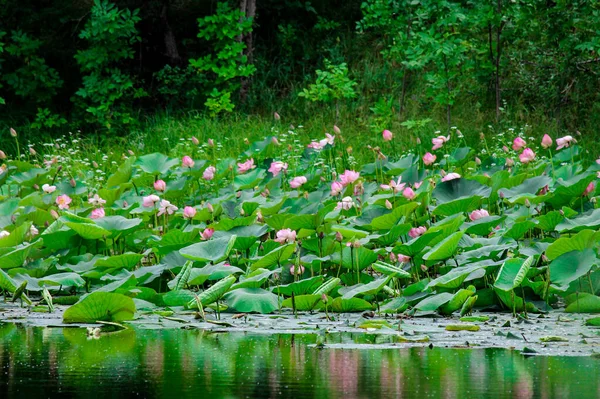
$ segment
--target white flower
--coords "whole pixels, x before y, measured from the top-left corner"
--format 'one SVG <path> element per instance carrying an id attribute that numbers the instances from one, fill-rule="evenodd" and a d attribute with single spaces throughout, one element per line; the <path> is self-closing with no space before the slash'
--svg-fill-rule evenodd
<path id="1" fill-rule="evenodd" d="M 160 203 L 159 211 L 157 215 L 160 216 L 163 214 L 173 215 L 172 214 L 179 209 L 175 206 L 170 203 L 170 202 L 166 200 L 162 200 Z"/>
<path id="2" fill-rule="evenodd" d="M 88 199 L 88 203 L 94 206 L 101 206 L 105 204 L 106 202 L 105 200 L 101 198 L 98 194 L 95 194 L 94 196 Z"/>
<path id="3" fill-rule="evenodd" d="M 10 235 L 10 233 L 8 231 L 2 230 L 0 232 L 0 239 L 3 238 L 4 238 Z"/>
<path id="4" fill-rule="evenodd" d="M 45 184 L 42 186 L 42 190 L 46 193 L 49 194 L 55 191 L 56 190 L 56 186 L 47 184 Z"/>
<path id="5" fill-rule="evenodd" d="M 346 210 L 350 210 L 354 205 L 354 203 L 351 197 L 347 196 L 342 199 L 342 201 L 338 202 L 336 208 L 334 209 L 339 210 L 341 209 Z"/>

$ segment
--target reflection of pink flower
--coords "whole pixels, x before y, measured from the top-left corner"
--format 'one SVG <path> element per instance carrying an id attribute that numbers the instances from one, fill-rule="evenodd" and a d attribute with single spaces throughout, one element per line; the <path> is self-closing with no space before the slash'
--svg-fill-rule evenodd
<path id="1" fill-rule="evenodd" d="M 520 151 L 524 146 L 525 148 L 526 144 L 525 140 L 520 137 L 516 137 L 513 141 L 512 148 L 516 151 Z"/>
<path id="2" fill-rule="evenodd" d="M 346 170 L 341 176 L 340 174 L 340 181 L 341 183 L 344 187 L 348 185 L 353 183 L 355 181 L 360 177 L 360 173 L 355 171 L 350 170 Z"/>
<path id="3" fill-rule="evenodd" d="M 294 189 L 298 188 L 304 184 L 307 183 L 307 178 L 304 176 L 296 176 L 298 177 L 294 177 L 290 182 L 290 187 Z"/>
<path id="4" fill-rule="evenodd" d="M 444 137 L 446 136 L 439 136 L 437 137 L 432 139 L 432 143 L 433 145 L 432 150 L 434 151 L 438 149 L 442 148 L 445 143 L 450 140 L 450 136 Z"/>
<path id="5" fill-rule="evenodd" d="M 295 274 L 302 275 L 305 271 L 305 267 L 301 265 L 298 267 L 297 272 L 294 265 L 291 265 L 290 268 L 290 272 L 293 276 Z"/>
<path id="6" fill-rule="evenodd" d="M 586 196 L 589 195 L 593 190 L 594 192 L 595 186 L 594 182 L 590 182 L 588 186 L 586 188 L 583 193 L 583 196 Z"/>
<path id="7" fill-rule="evenodd" d="M 274 178 L 276 176 L 281 172 L 283 171 L 287 171 L 288 165 L 289 164 L 279 161 L 274 161 L 276 162 L 272 162 L 268 171 L 272 173 Z"/>
<path id="8" fill-rule="evenodd" d="M 403 191 L 402 195 L 409 200 L 413 200 L 416 196 L 415 192 L 410 187 L 406 187 Z"/>
<path id="9" fill-rule="evenodd" d="M 448 173 L 442 178 L 442 182 L 444 182 L 452 180 L 461 178 L 461 175 L 457 173 Z"/>
<path id="10" fill-rule="evenodd" d="M 382 136 L 384 141 L 391 141 L 393 137 L 393 136 L 392 132 L 386 129 L 386 130 L 383 131 Z"/>
<path id="11" fill-rule="evenodd" d="M 100 207 L 101 208 L 97 208 L 92 211 L 90 217 L 92 219 L 97 219 L 105 217 L 105 212 L 104 208 Z"/>
<path id="12" fill-rule="evenodd" d="M 55 201 L 58 206 L 58 208 L 63 210 L 68 209 L 69 209 L 69 205 L 72 201 L 72 200 L 68 195 L 64 194 L 59 196 L 58 196 Z"/>
<path id="13" fill-rule="evenodd" d="M 296 233 L 295 231 L 288 228 L 287 229 L 283 229 L 279 230 L 276 234 L 276 237 L 274 241 L 281 243 L 293 243 L 296 239 Z"/>
<path id="14" fill-rule="evenodd" d="M 213 180 L 216 172 L 216 168 L 214 166 L 210 166 L 206 168 L 203 173 L 203 179 L 208 180 Z"/>
<path id="15" fill-rule="evenodd" d="M 479 219 L 484 217 L 488 217 L 489 215 L 488 211 L 484 209 L 480 209 L 472 212 L 469 216 L 469 217 L 471 221 L 475 221 Z"/>
<path id="16" fill-rule="evenodd" d="M 166 189 L 166 185 L 165 181 L 161 180 L 157 180 L 154 182 L 154 186 L 155 190 L 162 192 L 164 192 Z"/>
<path id="17" fill-rule="evenodd" d="M 420 236 L 426 232 L 427 228 L 424 226 L 419 226 L 421 227 L 411 228 L 408 234 L 411 238 L 415 238 Z"/>
<path id="18" fill-rule="evenodd" d="M 242 174 L 250 170 L 255 168 L 254 162 L 253 158 L 250 159 L 242 163 L 239 163 L 237 164 L 238 168 L 238 173 Z"/>
<path id="19" fill-rule="evenodd" d="M 548 134 L 544 134 L 544 135 L 541 142 L 542 147 L 545 149 L 546 149 L 553 145 L 552 144 L 553 142 L 551 138 Z"/>
<path id="20" fill-rule="evenodd" d="M 191 219 L 196 215 L 197 211 L 196 209 L 190 206 L 185 206 L 183 211 L 183 215 L 184 219 Z"/>
<path id="21" fill-rule="evenodd" d="M 331 184 L 331 194 L 332 196 L 336 196 L 341 193 L 344 187 L 342 184 L 342 183 L 336 181 Z"/>
<path id="22" fill-rule="evenodd" d="M 526 148 L 519 156 L 519 160 L 523 163 L 527 163 L 533 161 L 535 158 L 535 153 L 530 148 Z"/>
<path id="23" fill-rule="evenodd" d="M 205 230 L 200 233 L 202 241 L 203 240 L 208 240 L 212 237 L 214 233 L 214 229 L 210 228 L 206 228 Z"/>
<path id="24" fill-rule="evenodd" d="M 427 152 L 422 158 L 425 165 L 430 165 L 434 163 L 437 157 L 429 152 Z"/>
<path id="25" fill-rule="evenodd" d="M 155 203 L 160 201 L 160 198 L 156 195 L 153 194 L 142 198 L 144 199 L 143 200 L 143 206 L 146 207 L 152 207 L 156 204 Z"/>
<path id="26" fill-rule="evenodd" d="M 569 147 L 571 143 L 577 142 L 576 141 L 572 136 L 568 135 L 561 138 L 558 138 L 556 141 L 557 146 L 557 150 L 561 150 L 560 149 Z"/>
<path id="27" fill-rule="evenodd" d="M 182 166 L 185 167 L 191 168 L 193 167 L 195 163 L 192 158 L 186 155 L 182 159 Z"/>

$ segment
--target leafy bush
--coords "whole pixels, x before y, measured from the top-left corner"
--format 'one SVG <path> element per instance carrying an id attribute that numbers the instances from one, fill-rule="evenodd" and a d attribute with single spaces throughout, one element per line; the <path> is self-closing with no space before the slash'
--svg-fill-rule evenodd
<path id="1" fill-rule="evenodd" d="M 144 90 L 136 89 L 132 76 L 127 72 L 119 68 L 120 62 L 134 58 L 134 52 L 132 45 L 140 40 L 135 25 L 140 19 L 138 10 L 131 11 L 127 9 L 120 10 L 113 4 L 105 0 L 95 0 L 89 20 L 79 36 L 88 43 L 88 48 L 77 52 L 75 58 L 84 74 L 83 79 L 83 86 L 76 93 L 75 102 L 86 114 L 86 121 L 110 128 L 114 124 L 127 124 L 135 121 L 130 112 L 133 99 L 145 96 Z"/>
<path id="2" fill-rule="evenodd" d="M 242 35 L 252 30 L 252 19 L 247 18 L 238 10 L 232 10 L 225 2 L 218 2 L 216 13 L 198 20 L 199 31 L 198 37 L 208 42 L 212 51 L 208 54 L 196 59 L 191 59 L 190 64 L 198 73 L 203 84 L 205 94 L 207 98 L 205 105 L 213 115 L 223 112 L 231 112 L 235 106 L 231 101 L 231 96 L 240 86 L 240 78 L 246 78 L 252 75 L 257 69 L 249 63 L 244 51 L 246 44 L 238 39 Z"/>

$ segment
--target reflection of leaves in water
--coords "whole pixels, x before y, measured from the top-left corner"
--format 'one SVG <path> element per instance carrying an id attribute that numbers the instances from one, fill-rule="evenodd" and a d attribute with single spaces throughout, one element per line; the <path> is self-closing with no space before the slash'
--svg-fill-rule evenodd
<path id="1" fill-rule="evenodd" d="M 134 357 L 135 353 L 131 350 L 135 347 L 136 339 L 136 333 L 133 329 L 129 329 L 116 332 L 103 334 L 98 338 L 88 338 L 86 329 L 82 328 L 64 328 L 63 334 L 69 344 L 66 356 L 67 365 L 78 367 L 97 365 L 101 365 L 105 362 L 109 363 L 118 356 Z"/>

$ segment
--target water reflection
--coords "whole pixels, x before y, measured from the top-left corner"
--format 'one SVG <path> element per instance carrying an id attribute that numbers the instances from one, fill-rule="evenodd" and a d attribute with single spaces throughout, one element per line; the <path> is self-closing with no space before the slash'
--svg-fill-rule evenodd
<path id="1" fill-rule="evenodd" d="M 600 361 L 587 357 L 544 357 L 526 358 L 515 352 L 498 350 L 422 348 L 402 349 L 318 349 L 307 346 L 316 342 L 315 335 L 285 335 L 217 334 L 194 330 L 130 330 L 93 339 L 88 338 L 84 329 L 60 329 L 26 328 L 10 324 L 0 325 L 0 397 L 50 397 L 54 396 L 79 397 L 99 396 L 126 397 L 134 395 L 141 397 L 217 397 L 371 398 L 375 397 L 432 398 L 492 397 L 501 398 L 594 398 L 600 396 L 600 384 L 597 378 L 600 367 Z M 360 344 L 378 342 L 392 338 L 348 334 L 328 336 L 328 343 Z"/>

